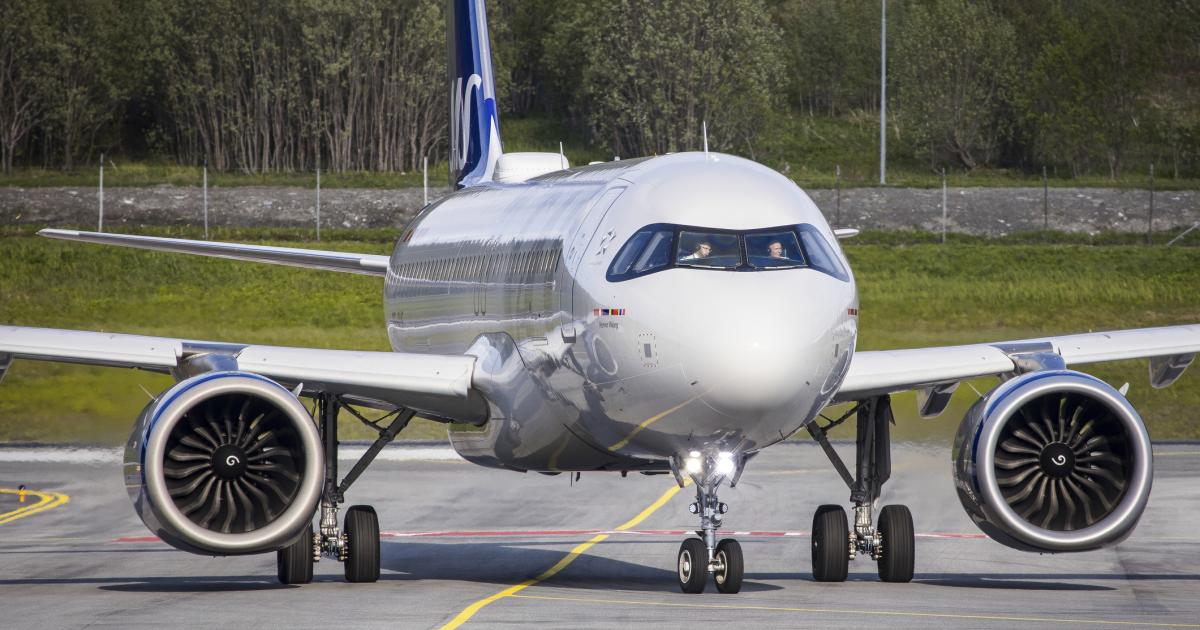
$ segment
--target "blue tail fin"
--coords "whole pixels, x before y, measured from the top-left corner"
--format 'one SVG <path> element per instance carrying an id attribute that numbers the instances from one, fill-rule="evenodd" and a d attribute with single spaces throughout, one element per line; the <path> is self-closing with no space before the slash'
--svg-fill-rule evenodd
<path id="1" fill-rule="evenodd" d="M 447 17 L 448 69 L 450 89 L 450 130 L 449 155 L 451 184 L 456 188 L 463 188 L 491 180 L 496 162 L 502 153 L 488 30 L 484 0 L 450 0 Z"/>

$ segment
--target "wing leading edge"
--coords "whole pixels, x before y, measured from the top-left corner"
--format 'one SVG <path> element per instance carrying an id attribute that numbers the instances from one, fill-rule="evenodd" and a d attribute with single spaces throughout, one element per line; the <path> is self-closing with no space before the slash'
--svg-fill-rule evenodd
<path id="1" fill-rule="evenodd" d="M 151 250 L 192 254 L 229 259 L 379 276 L 387 275 L 389 256 L 308 249 L 144 236 L 55 229 L 44 229 L 39 231 L 39 235 L 57 239 Z"/>
<path id="2" fill-rule="evenodd" d="M 1144 358 L 1150 358 L 1151 383 L 1156 387 L 1164 387 L 1175 381 L 1200 350 L 1200 324 L 1046 337 L 1007 342 L 895 350 L 856 352 L 835 401 L 845 402 L 893 392 L 949 385 L 973 378 L 1011 373 L 1018 370 L 1019 354 L 1030 349 L 1039 348 L 1060 355 L 1067 366 L 1099 362 Z"/>
<path id="3" fill-rule="evenodd" d="M 141 369 L 171 374 L 180 379 L 209 370 L 238 370 L 265 376 L 291 388 L 302 384 L 304 392 L 321 392 L 346 396 L 362 404 L 382 407 L 405 406 L 436 417 L 477 422 L 485 412 L 479 394 L 471 389 L 476 357 L 465 355 L 429 355 L 404 353 L 334 350 L 205 342 L 159 337 L 57 329 L 0 326 L 0 365 L 15 358 Z"/>

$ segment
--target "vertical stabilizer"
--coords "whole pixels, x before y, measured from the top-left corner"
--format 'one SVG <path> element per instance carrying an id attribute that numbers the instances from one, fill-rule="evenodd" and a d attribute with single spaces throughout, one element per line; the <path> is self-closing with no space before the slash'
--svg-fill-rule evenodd
<path id="1" fill-rule="evenodd" d="M 496 163 L 502 152 L 501 147 L 492 63 L 484 0 L 449 0 L 447 41 L 448 47 L 448 70 L 450 93 L 450 122 L 449 163 L 451 185 L 458 189 L 491 180 Z"/>

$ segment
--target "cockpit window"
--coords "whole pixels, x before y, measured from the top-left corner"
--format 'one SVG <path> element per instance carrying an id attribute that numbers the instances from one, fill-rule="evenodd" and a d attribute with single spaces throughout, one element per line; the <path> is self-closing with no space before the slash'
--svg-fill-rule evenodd
<path id="1" fill-rule="evenodd" d="M 621 281 L 674 267 L 685 267 L 735 271 L 767 271 L 777 269 L 810 268 L 844 281 L 849 281 L 849 275 L 839 256 L 819 230 L 810 224 L 746 231 L 700 229 L 666 224 L 656 224 L 640 229 L 625 243 L 614 258 L 606 276 L 609 281 Z"/>
<path id="2" fill-rule="evenodd" d="M 814 226 L 805 224 L 797 226 L 799 234 L 809 257 L 810 266 L 841 280 L 848 281 L 849 277 L 845 269 L 841 264 L 839 258 L 827 241 Z"/>
<path id="3" fill-rule="evenodd" d="M 795 231 L 786 231 L 749 234 L 745 236 L 747 260 L 750 266 L 759 269 L 765 268 L 794 267 L 804 266 L 805 260 Z"/>
<path id="4" fill-rule="evenodd" d="M 676 253 L 676 262 L 682 266 L 694 266 L 727 269 L 733 269 L 741 265 L 741 252 L 737 234 L 722 233 L 696 232 L 681 230 L 678 249 Z"/>
<path id="5" fill-rule="evenodd" d="M 672 243 L 674 239 L 674 230 L 658 226 L 650 226 L 638 232 L 624 245 L 615 258 L 607 274 L 631 277 L 643 274 L 669 266 L 671 262 Z"/>

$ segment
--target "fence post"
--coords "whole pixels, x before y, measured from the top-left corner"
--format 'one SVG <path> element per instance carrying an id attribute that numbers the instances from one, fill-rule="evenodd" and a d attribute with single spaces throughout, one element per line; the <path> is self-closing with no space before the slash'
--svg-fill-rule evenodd
<path id="1" fill-rule="evenodd" d="M 1044 232 L 1048 232 L 1048 183 L 1047 170 L 1046 166 L 1043 166 L 1043 219 L 1044 217 L 1043 226 Z"/>
<path id="2" fill-rule="evenodd" d="M 1149 208 L 1147 229 L 1146 238 L 1146 243 L 1151 245 L 1153 227 L 1154 205 L 1155 184 L 1154 175 L 1154 166 L 1151 162 L 1149 171 L 1150 179 L 1150 187 Z"/>
<path id="3" fill-rule="evenodd" d="M 316 171 L 316 240 L 321 241 L 320 200 L 321 185 L 320 182 L 320 174 L 319 155 L 318 157 Z"/>
<path id="4" fill-rule="evenodd" d="M 98 231 L 103 233 L 104 205 L 104 154 L 100 153 L 99 178 L 99 195 L 98 193 L 99 203 Z"/>
<path id="5" fill-rule="evenodd" d="M 204 236 L 205 240 L 209 240 L 208 207 L 207 180 L 207 157 L 205 157 L 203 165 L 203 182 L 202 186 L 203 190 L 203 210 Z"/>
<path id="6" fill-rule="evenodd" d="M 836 165 L 835 170 L 836 204 L 836 215 L 835 222 L 838 227 L 844 227 L 841 220 L 841 203 L 840 196 L 841 198 L 840 177 L 840 165 Z"/>
<path id="7" fill-rule="evenodd" d="M 944 245 L 946 241 L 947 221 L 947 195 L 946 172 L 944 166 L 941 173 L 942 187 L 942 228 L 941 241 Z"/>
<path id="8" fill-rule="evenodd" d="M 423 179 L 423 207 L 429 204 L 428 189 L 428 166 L 427 155 L 423 157 L 422 163 Z"/>

